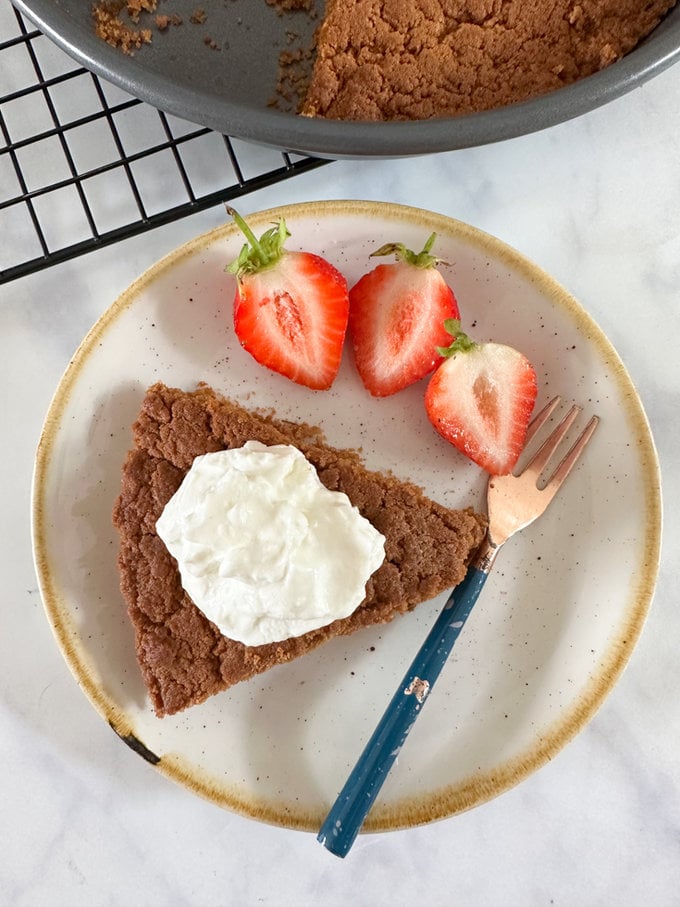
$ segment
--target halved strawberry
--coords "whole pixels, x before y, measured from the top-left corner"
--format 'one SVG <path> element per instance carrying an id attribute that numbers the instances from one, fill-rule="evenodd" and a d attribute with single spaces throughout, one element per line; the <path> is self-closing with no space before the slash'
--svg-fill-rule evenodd
<path id="1" fill-rule="evenodd" d="M 371 394 L 378 397 L 390 395 L 419 380 L 431 372 L 442 359 L 436 348 L 450 341 L 443 326 L 446 319 L 459 317 L 458 305 L 454 295 L 437 269 L 438 259 L 429 252 L 437 236 L 433 233 L 428 239 L 422 251 L 416 254 L 402 244 L 392 243 L 382 246 L 372 256 L 396 254 L 396 263 L 380 265 L 362 277 L 350 291 L 349 326 L 357 368 L 364 384 Z"/>
<path id="2" fill-rule="evenodd" d="M 326 389 L 330 387 L 339 369 L 348 320 L 349 302 L 346 279 L 336 268 L 323 258 L 313 253 L 284 250 L 283 245 L 289 234 L 283 219 L 257 239 L 240 215 L 231 208 L 226 209 L 250 242 L 242 248 L 239 257 L 226 269 L 236 275 L 238 284 L 234 302 L 234 327 L 241 344 L 258 362 L 298 383 L 314 389 Z"/>
<path id="3" fill-rule="evenodd" d="M 425 404 L 428 417 L 437 431 L 472 460 L 493 475 L 503 475 L 512 471 L 523 448 L 529 421 L 537 393 L 537 384 L 535 370 L 525 356 L 513 348 L 499 343 L 475 343 L 460 331 L 460 323 L 454 319 L 445 325 L 455 340 L 441 353 L 447 357 L 431 378 L 425 393 Z"/>

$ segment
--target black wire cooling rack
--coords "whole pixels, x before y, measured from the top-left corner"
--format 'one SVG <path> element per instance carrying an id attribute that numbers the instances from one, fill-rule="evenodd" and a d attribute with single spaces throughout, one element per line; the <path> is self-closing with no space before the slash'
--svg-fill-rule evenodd
<path id="1" fill-rule="evenodd" d="M 20 15 L 8 2 L 0 3 L 0 280 L 1 284 L 238 197 L 327 163 L 322 160 L 250 145 L 162 113 L 80 67 Z"/>

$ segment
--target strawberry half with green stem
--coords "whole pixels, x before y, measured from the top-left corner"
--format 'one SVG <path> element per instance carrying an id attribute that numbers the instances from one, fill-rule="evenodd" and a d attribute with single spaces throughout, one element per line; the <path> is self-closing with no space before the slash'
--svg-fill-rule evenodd
<path id="1" fill-rule="evenodd" d="M 436 237 L 433 232 L 420 253 L 415 253 L 399 243 L 390 243 L 373 252 L 372 256 L 396 255 L 397 262 L 379 265 L 360 279 L 350 290 L 350 306 L 349 325 L 357 368 L 363 383 L 372 395 L 381 397 L 393 394 L 428 375 L 443 360 L 436 347 L 449 343 L 450 339 L 444 327 L 445 319 L 460 317 L 455 295 L 437 268 L 440 260 L 430 253 Z"/>
<path id="2" fill-rule="evenodd" d="M 492 342 L 476 343 L 460 331 L 460 323 L 456 320 L 447 321 L 446 328 L 455 340 L 440 351 L 446 358 L 429 381 L 425 396 L 425 405 L 428 417 L 439 434 L 492 475 L 508 474 L 514 468 L 524 445 L 529 421 L 537 394 L 537 382 L 534 368 L 524 355 L 510 346 Z"/>
<path id="3" fill-rule="evenodd" d="M 234 328 L 243 348 L 261 364 L 295 382 L 313 389 L 326 389 L 330 387 L 339 369 L 348 320 L 349 303 L 347 283 L 343 275 L 325 259 L 313 253 L 284 250 L 284 243 L 290 235 L 283 218 L 257 239 L 242 217 L 230 207 L 226 209 L 248 240 L 237 259 L 226 269 L 237 276 L 238 283 L 234 303 Z"/>

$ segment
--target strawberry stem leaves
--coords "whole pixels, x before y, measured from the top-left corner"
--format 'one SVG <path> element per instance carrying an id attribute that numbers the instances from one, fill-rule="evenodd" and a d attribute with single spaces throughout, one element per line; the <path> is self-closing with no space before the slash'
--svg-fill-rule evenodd
<path id="1" fill-rule="evenodd" d="M 444 324 L 445 330 L 454 338 L 448 347 L 436 347 L 437 352 L 442 356 L 447 358 L 452 356 L 458 352 L 466 352 L 471 350 L 479 345 L 469 338 L 465 333 L 460 330 L 460 321 L 457 319 L 445 319 Z"/>
<path id="2" fill-rule="evenodd" d="M 229 206 L 225 206 L 227 211 L 248 241 L 242 248 L 238 256 L 231 264 L 227 266 L 226 271 L 236 275 L 239 280 L 245 275 L 259 272 L 275 264 L 281 257 L 284 251 L 284 244 L 290 234 L 282 217 L 276 225 L 269 229 L 258 239 L 240 214 Z"/>
<path id="3" fill-rule="evenodd" d="M 409 249 L 402 243 L 388 243 L 382 246 L 371 254 L 370 257 L 386 256 L 393 254 L 396 256 L 397 260 L 405 262 L 415 267 L 423 269 L 434 267 L 445 262 L 430 253 L 437 236 L 437 234 L 433 232 L 428 238 L 421 252 L 416 253 Z"/>

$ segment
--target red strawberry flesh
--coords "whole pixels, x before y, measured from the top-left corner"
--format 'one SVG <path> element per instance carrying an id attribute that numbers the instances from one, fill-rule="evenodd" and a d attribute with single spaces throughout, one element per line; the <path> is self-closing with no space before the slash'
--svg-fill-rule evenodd
<path id="1" fill-rule="evenodd" d="M 313 253 L 287 251 L 283 247 L 289 234 L 283 219 L 258 239 L 240 215 L 228 206 L 228 211 L 248 240 L 227 270 L 236 275 L 238 284 L 234 302 L 234 327 L 242 346 L 261 364 L 298 383 L 314 389 L 326 389 L 330 387 L 339 369 L 349 312 L 349 302 L 346 279 L 327 260 Z"/>
<path id="2" fill-rule="evenodd" d="M 527 359 L 517 350 L 503 344 L 484 343 L 454 352 L 436 371 L 427 388 L 425 402 L 428 417 L 438 432 L 472 460 L 492 474 L 498 475 L 510 473 L 516 464 L 525 442 L 527 427 L 536 398 L 537 388 L 535 371 Z"/>
<path id="3" fill-rule="evenodd" d="M 390 395 L 419 380 L 431 372 L 442 359 L 436 347 L 449 344 L 451 338 L 444 328 L 445 319 L 459 317 L 456 298 L 436 267 L 417 267 L 405 260 L 390 264 L 378 265 L 374 270 L 363 276 L 350 291 L 350 308 L 349 325 L 357 368 L 364 384 L 371 394 L 378 397 Z"/>
<path id="4" fill-rule="evenodd" d="M 339 369 L 348 315 L 348 302 L 346 282 L 336 269 L 321 257 L 305 252 L 285 252 L 274 266 L 243 277 L 235 298 L 234 311 L 235 329 L 243 347 L 261 364 L 299 383 L 314 389 L 327 389 L 332 383 Z"/>

